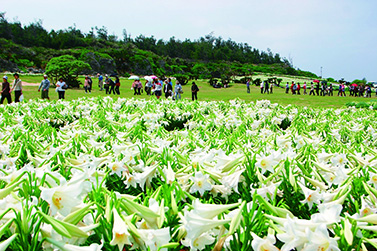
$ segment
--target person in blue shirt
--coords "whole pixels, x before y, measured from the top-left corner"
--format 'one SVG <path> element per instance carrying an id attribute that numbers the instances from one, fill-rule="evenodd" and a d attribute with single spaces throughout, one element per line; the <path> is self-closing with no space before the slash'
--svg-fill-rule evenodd
<path id="1" fill-rule="evenodd" d="M 100 89 L 101 92 L 103 89 L 103 76 L 99 73 L 97 74 L 98 80 L 98 86 Z"/>
<path id="2" fill-rule="evenodd" d="M 48 80 L 48 76 L 46 75 L 44 75 L 44 81 L 43 79 L 38 89 L 38 91 L 39 93 L 42 88 L 41 98 L 44 99 L 48 99 L 48 100 L 50 99 L 48 94 L 50 85 L 50 81 Z"/>

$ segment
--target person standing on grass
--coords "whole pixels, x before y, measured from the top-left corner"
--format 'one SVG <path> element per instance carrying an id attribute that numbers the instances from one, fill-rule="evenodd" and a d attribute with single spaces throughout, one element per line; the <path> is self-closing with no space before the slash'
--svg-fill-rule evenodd
<path id="1" fill-rule="evenodd" d="M 118 76 L 115 76 L 116 80 L 115 78 L 115 90 L 116 94 L 120 95 L 120 80 Z"/>
<path id="2" fill-rule="evenodd" d="M 58 93 L 58 98 L 61 99 L 65 99 L 65 90 L 67 86 L 67 85 L 63 80 L 61 77 L 58 82 L 56 84 L 57 89 L 56 89 Z"/>
<path id="3" fill-rule="evenodd" d="M 267 80 L 264 85 L 264 93 L 268 92 L 266 93 L 269 94 L 269 84 L 268 80 Z"/>
<path id="4" fill-rule="evenodd" d="M 87 76 L 85 76 L 85 81 L 84 85 L 85 93 L 89 93 L 87 92 L 91 93 L 90 82 L 89 77 Z"/>
<path id="5" fill-rule="evenodd" d="M 303 95 L 306 95 L 308 93 L 306 91 L 307 87 L 306 82 L 304 82 L 303 87 Z"/>
<path id="6" fill-rule="evenodd" d="M 41 97 L 43 99 L 49 99 L 47 100 L 51 99 L 49 97 L 49 93 L 50 81 L 48 80 L 48 76 L 46 75 L 44 75 L 44 81 L 43 79 L 38 89 L 38 91 L 39 93 L 42 88 Z"/>
<path id="7" fill-rule="evenodd" d="M 89 87 L 89 91 L 91 94 L 92 86 L 93 82 L 90 76 L 88 74 L 87 78 L 88 76 Z"/>
<path id="8" fill-rule="evenodd" d="M 104 88 L 106 92 L 106 94 L 110 94 L 109 90 L 110 86 L 110 79 L 106 73 L 105 77 L 105 81 Z"/>
<path id="9" fill-rule="evenodd" d="M 137 84 L 138 91 L 138 95 L 142 95 L 141 94 L 143 91 L 143 85 L 141 81 L 139 79 L 138 82 L 138 86 Z"/>
<path id="10" fill-rule="evenodd" d="M 162 93 L 162 85 L 160 81 L 156 78 L 154 79 L 154 83 L 153 87 L 154 93 L 158 100 L 161 97 Z"/>
<path id="11" fill-rule="evenodd" d="M 165 97 L 166 99 L 170 97 L 171 95 L 172 97 L 172 85 L 170 85 L 170 83 L 168 81 L 169 79 L 165 81 L 164 88 Z"/>
<path id="12" fill-rule="evenodd" d="M 300 95 L 300 92 L 301 86 L 299 82 L 297 84 L 297 95 Z"/>
<path id="13" fill-rule="evenodd" d="M 97 74 L 98 80 L 98 86 L 100 89 L 101 92 L 103 89 L 103 76 L 99 73 Z"/>
<path id="14" fill-rule="evenodd" d="M 8 77 L 7 76 L 3 76 L 3 80 L 2 87 L 1 95 L 0 104 L 3 104 L 4 100 L 7 99 L 9 105 L 12 102 L 11 97 L 11 93 L 10 95 L 11 90 L 10 89 L 10 85 L 8 81 Z"/>
<path id="15" fill-rule="evenodd" d="M 145 87 L 145 91 L 148 96 L 152 95 L 151 94 L 152 85 L 151 81 L 147 80 L 146 79 Z"/>
<path id="16" fill-rule="evenodd" d="M 110 95 L 112 91 L 115 96 L 115 83 L 110 77 L 109 79 L 109 83 L 110 87 L 109 93 Z"/>
<path id="17" fill-rule="evenodd" d="M 332 83 L 330 83 L 329 88 L 329 96 L 333 96 L 333 87 Z"/>
<path id="18" fill-rule="evenodd" d="M 270 86 L 270 94 L 274 93 L 273 92 L 273 85 L 275 84 L 271 83 Z"/>
<path id="19" fill-rule="evenodd" d="M 137 92 L 138 86 L 138 80 L 135 79 L 133 83 L 132 84 L 132 88 L 134 91 L 134 95 L 138 95 L 138 90 Z"/>
<path id="20" fill-rule="evenodd" d="M 367 97 L 371 98 L 371 94 L 372 92 L 371 87 L 367 85 L 366 88 L 366 98 L 369 98 Z"/>
<path id="21" fill-rule="evenodd" d="M 22 93 L 22 82 L 20 78 L 19 80 L 19 75 L 18 73 L 14 73 L 13 75 L 15 79 L 14 78 L 14 82 L 11 91 L 10 89 L 11 93 L 13 90 L 15 94 L 15 102 L 20 102 L 20 97 Z"/>
<path id="22" fill-rule="evenodd" d="M 181 95 L 183 92 L 182 87 L 179 81 L 177 80 L 176 79 L 175 92 L 175 100 L 181 99 Z"/>
<path id="23" fill-rule="evenodd" d="M 285 93 L 288 94 L 289 92 L 289 82 L 287 82 L 285 88 L 286 89 Z"/>
<path id="24" fill-rule="evenodd" d="M 250 80 L 247 80 L 246 85 L 247 89 L 247 93 L 250 93 Z"/>
<path id="25" fill-rule="evenodd" d="M 195 82 L 192 82 L 191 90 L 192 94 L 192 101 L 197 100 L 197 94 L 199 90 L 199 89 Z"/>
<path id="26" fill-rule="evenodd" d="M 263 80 L 262 83 L 260 83 L 261 94 L 263 94 L 264 82 Z"/>
<path id="27" fill-rule="evenodd" d="M 293 82 L 292 93 L 292 95 L 296 95 L 297 87 L 296 83 Z"/>

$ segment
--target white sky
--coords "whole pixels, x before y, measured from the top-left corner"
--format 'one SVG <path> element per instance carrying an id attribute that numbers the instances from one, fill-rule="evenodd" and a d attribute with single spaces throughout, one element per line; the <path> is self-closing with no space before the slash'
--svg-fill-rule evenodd
<path id="1" fill-rule="evenodd" d="M 230 38 L 237 43 L 246 43 L 255 48 L 265 51 L 269 48 L 280 56 L 292 60 L 295 67 L 313 72 L 320 76 L 322 69 L 323 77 L 344 78 L 349 81 L 365 78 L 369 81 L 377 81 L 377 0 L 371 0 L 189 0 L 167 0 L 163 1 L 149 0 L 109 0 L 105 1 L 95 0 L 0 0 L 0 12 L 6 12 L 6 18 L 11 22 L 16 20 L 26 25 L 41 19 L 46 31 L 64 29 L 74 25 L 86 34 L 93 27 L 106 27 L 109 35 L 114 34 L 121 38 L 123 29 L 134 38 L 141 34 L 148 36 L 154 35 L 156 39 L 168 40 L 172 35 L 181 40 L 187 38 L 194 40 L 213 32 L 214 37 L 221 37 L 226 40 Z"/>

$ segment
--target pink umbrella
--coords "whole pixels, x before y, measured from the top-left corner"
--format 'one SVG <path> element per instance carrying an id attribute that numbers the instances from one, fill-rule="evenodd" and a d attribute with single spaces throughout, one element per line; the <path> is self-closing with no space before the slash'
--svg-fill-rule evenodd
<path id="1" fill-rule="evenodd" d="M 320 81 L 316 79 L 312 81 L 315 83 L 319 83 Z"/>
<path id="2" fill-rule="evenodd" d="M 158 77 L 154 75 L 150 75 L 152 76 L 148 76 L 153 79 L 159 78 Z"/>

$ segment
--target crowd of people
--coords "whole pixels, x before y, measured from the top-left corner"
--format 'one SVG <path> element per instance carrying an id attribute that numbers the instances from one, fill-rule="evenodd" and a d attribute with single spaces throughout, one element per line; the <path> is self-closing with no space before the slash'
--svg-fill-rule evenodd
<path id="1" fill-rule="evenodd" d="M 14 75 L 13 73 L 14 79 L 13 83 L 11 88 L 9 81 L 8 83 L 8 78 L 5 74 L 5 76 L 3 76 L 2 89 L 0 93 L 1 94 L 0 103 L 0 104 L 4 104 L 3 103 L 6 98 L 8 103 L 12 103 L 12 97 L 11 93 L 14 92 L 15 94 L 15 102 L 19 102 L 23 100 L 22 89 L 22 82 L 20 78 L 18 73 L 15 73 Z"/>
<path id="2" fill-rule="evenodd" d="M 346 93 L 347 87 L 349 91 L 349 96 L 360 97 L 371 97 L 372 90 L 371 86 L 367 85 L 362 85 L 352 84 L 348 87 L 343 83 L 342 83 L 337 86 L 337 92 L 338 90 L 337 96 L 347 96 Z M 312 81 L 310 84 L 310 88 L 309 95 L 326 96 L 334 96 L 334 87 L 332 83 L 328 84 L 328 83 L 324 81 L 321 84 L 320 81 L 316 81 L 315 84 Z M 305 81 L 301 87 L 300 82 L 296 83 L 293 80 L 292 83 L 287 82 L 285 88 L 287 95 L 290 91 L 294 95 L 299 95 L 302 88 L 302 90 L 304 95 L 306 95 L 308 87 Z M 377 94 L 377 88 L 376 90 L 376 96 Z"/>
<path id="3" fill-rule="evenodd" d="M 163 92 L 166 99 L 171 97 L 174 100 L 179 100 L 182 98 L 183 90 L 182 86 L 177 79 L 173 89 L 173 84 L 170 78 L 165 79 L 154 77 L 146 79 L 144 89 L 146 94 L 150 96 L 155 95 L 159 99 L 162 95 Z M 0 102 L 2 105 L 7 98 L 8 104 L 12 102 L 11 92 L 15 92 L 15 102 L 19 102 L 23 100 L 22 87 L 22 83 L 18 73 L 13 74 L 14 78 L 13 85 L 11 86 L 6 75 L 3 78 Z M 105 90 L 106 94 L 120 95 L 120 78 L 116 75 L 109 76 L 106 73 L 105 78 L 99 73 L 97 74 L 99 91 Z M 51 83 L 47 75 L 43 75 L 43 79 L 39 85 L 38 90 L 41 94 L 41 99 L 50 99 L 49 92 Z M 68 84 L 60 77 L 56 84 L 56 89 L 55 90 L 58 94 L 58 99 L 65 99 L 65 93 L 68 88 Z M 134 91 L 134 95 L 141 95 L 143 92 L 143 83 L 138 79 L 133 82 L 132 87 Z M 89 75 L 85 76 L 84 87 L 85 93 L 91 93 L 93 86 L 93 80 Z M 199 92 L 199 88 L 194 81 L 192 83 L 191 90 L 192 96 L 192 100 L 197 100 L 197 93 Z M 111 77 L 115 77 L 114 81 Z"/>
<path id="4" fill-rule="evenodd" d="M 338 96 L 346 96 L 346 90 L 349 89 L 349 96 L 360 97 L 371 97 L 372 91 L 372 87 L 368 85 L 358 85 L 354 83 L 348 86 L 343 83 L 339 84 L 335 89 L 332 83 L 328 84 L 324 81 L 314 80 L 308 87 L 306 82 L 301 83 L 292 81 L 291 83 L 287 82 L 285 86 L 285 94 L 302 95 L 333 96 L 336 88 Z M 171 98 L 174 100 L 179 100 L 182 98 L 183 90 L 182 86 L 177 79 L 174 88 L 171 78 L 163 79 L 165 78 L 151 77 L 145 77 L 146 81 L 144 87 L 140 79 L 135 79 L 131 87 L 134 91 L 134 95 L 140 95 L 144 92 L 149 96 L 154 95 L 158 99 L 164 94 L 165 98 Z M 6 98 L 9 104 L 13 101 L 11 93 L 14 92 L 14 98 L 15 102 L 19 102 L 23 100 L 22 87 L 22 83 L 18 73 L 15 72 L 12 86 L 9 84 L 7 76 L 3 76 L 3 80 L 1 93 L 0 104 L 2 104 Z M 116 75 L 105 75 L 105 79 L 100 73 L 97 74 L 99 91 L 105 90 L 106 94 L 120 95 L 120 78 Z M 47 75 L 44 75 L 38 89 L 41 94 L 41 99 L 49 99 L 50 82 Z M 63 78 L 60 78 L 56 84 L 56 90 L 59 99 L 64 99 L 66 91 L 69 85 L 64 82 Z M 260 88 L 262 94 L 272 94 L 274 85 L 268 81 L 262 81 Z M 91 76 L 85 76 L 84 89 L 86 93 L 91 93 L 93 82 Z M 199 89 L 195 82 L 192 82 L 191 89 L 191 96 L 192 100 L 197 100 L 197 96 Z M 246 81 L 247 93 L 250 93 L 251 80 Z M 111 77 L 115 77 L 114 81 Z M 377 95 L 377 87 L 376 89 L 376 97 Z"/>
<path id="5" fill-rule="evenodd" d="M 338 91 L 337 96 L 346 96 L 346 90 L 349 89 L 349 96 L 360 97 L 371 97 L 372 91 L 372 87 L 369 85 L 358 85 L 354 83 L 347 86 L 343 83 L 340 84 L 334 88 L 332 83 L 329 84 L 325 81 L 321 81 L 315 80 L 308 86 L 306 82 L 301 83 L 292 81 L 291 83 L 287 82 L 285 86 L 285 93 L 287 94 L 291 93 L 293 95 L 307 95 L 307 94 L 315 96 L 334 96 L 334 90 L 336 89 Z M 262 81 L 260 85 L 261 94 L 267 93 L 268 94 L 272 94 L 274 85 L 268 81 Z M 250 89 L 251 81 L 247 79 L 246 85 L 246 89 L 247 93 L 250 93 Z M 376 94 L 377 97 L 377 88 L 375 88 Z"/>
<path id="6" fill-rule="evenodd" d="M 183 89 L 181 84 L 177 79 L 174 88 L 171 78 L 164 79 L 153 76 L 154 77 L 146 77 L 146 81 L 144 87 L 145 92 L 147 96 L 155 95 L 159 99 L 162 95 L 164 93 L 165 98 L 171 98 L 174 100 L 179 100 L 182 98 L 181 94 L 183 94 Z M 143 92 L 143 85 L 140 79 L 135 79 L 132 84 L 132 88 L 134 91 L 134 95 L 141 95 Z M 191 90 L 192 96 L 192 100 L 197 100 L 197 94 L 199 89 L 195 82 L 192 82 Z"/>

